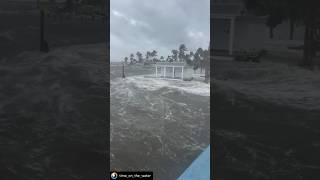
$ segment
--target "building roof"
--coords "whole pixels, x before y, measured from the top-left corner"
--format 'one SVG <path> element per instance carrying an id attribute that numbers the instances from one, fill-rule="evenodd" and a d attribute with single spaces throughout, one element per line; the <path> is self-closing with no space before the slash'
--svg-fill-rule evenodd
<path id="1" fill-rule="evenodd" d="M 158 62 L 154 65 L 161 66 L 185 66 L 185 63 L 183 62 Z"/>

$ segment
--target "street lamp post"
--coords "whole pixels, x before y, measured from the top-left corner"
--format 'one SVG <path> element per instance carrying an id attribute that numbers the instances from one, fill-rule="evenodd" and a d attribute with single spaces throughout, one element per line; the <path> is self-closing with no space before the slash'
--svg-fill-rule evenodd
<path id="1" fill-rule="evenodd" d="M 124 67 L 125 63 L 123 61 L 122 66 L 122 78 L 125 78 L 125 68 Z"/>
<path id="2" fill-rule="evenodd" d="M 43 6 L 41 6 L 40 1 L 41 0 L 37 0 L 37 7 L 39 8 L 40 12 L 40 51 L 43 52 L 48 52 L 49 50 L 48 43 L 45 41 L 44 36 L 44 31 L 45 15 L 45 11 Z"/>

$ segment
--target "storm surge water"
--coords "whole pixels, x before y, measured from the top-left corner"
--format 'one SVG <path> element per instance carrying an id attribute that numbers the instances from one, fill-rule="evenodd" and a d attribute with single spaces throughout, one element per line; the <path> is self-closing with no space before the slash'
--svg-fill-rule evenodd
<path id="1" fill-rule="evenodd" d="M 176 179 L 190 164 L 209 144 L 210 135 L 209 131 L 210 123 L 210 85 L 202 82 L 190 81 L 168 80 L 149 78 L 144 76 L 152 73 L 153 69 L 151 66 L 126 66 L 126 79 L 121 78 L 122 65 L 111 64 L 110 99 L 110 111 L 111 115 L 110 124 L 110 146 L 111 170 L 126 171 L 140 170 L 153 171 L 156 179 Z"/>

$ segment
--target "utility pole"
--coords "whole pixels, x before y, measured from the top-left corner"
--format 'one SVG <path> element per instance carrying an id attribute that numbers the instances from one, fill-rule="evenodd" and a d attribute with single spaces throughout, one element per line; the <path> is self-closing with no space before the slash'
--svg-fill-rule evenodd
<path id="1" fill-rule="evenodd" d="M 37 0 L 37 7 L 39 8 L 40 12 L 40 51 L 43 52 L 48 52 L 49 50 L 48 44 L 44 39 L 44 33 L 45 17 L 45 11 L 43 6 L 45 5 L 42 5 L 42 7 L 39 0 Z"/>
<path id="2" fill-rule="evenodd" d="M 122 78 L 126 78 L 125 77 L 124 65 L 125 63 L 123 61 L 122 65 L 123 63 L 122 70 Z"/>

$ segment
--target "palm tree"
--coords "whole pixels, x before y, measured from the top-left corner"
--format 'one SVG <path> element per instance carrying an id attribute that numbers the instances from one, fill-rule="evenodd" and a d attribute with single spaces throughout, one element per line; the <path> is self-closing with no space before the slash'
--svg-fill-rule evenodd
<path id="1" fill-rule="evenodd" d="M 153 50 L 150 54 L 152 58 L 153 63 L 154 62 L 158 60 L 156 58 L 157 56 L 157 51 L 155 50 Z"/>
<path id="2" fill-rule="evenodd" d="M 190 65 L 192 64 L 192 62 L 190 54 L 186 54 L 184 58 L 187 64 Z"/>
<path id="3" fill-rule="evenodd" d="M 162 55 L 160 58 L 161 63 L 162 62 L 164 62 L 164 57 Z"/>
<path id="4" fill-rule="evenodd" d="M 146 61 L 150 61 L 149 60 L 151 53 L 148 51 L 147 50 L 146 57 Z"/>
<path id="5" fill-rule="evenodd" d="M 177 50 L 173 50 L 171 51 L 173 55 L 172 56 L 172 57 L 175 62 L 176 60 L 177 62 L 178 56 L 179 51 Z"/>
<path id="6" fill-rule="evenodd" d="M 204 50 L 203 53 L 203 64 L 205 68 L 205 82 L 207 83 L 209 82 L 210 72 L 210 54 L 209 50 Z"/>
<path id="7" fill-rule="evenodd" d="M 184 61 L 185 55 L 185 51 L 187 51 L 187 49 L 185 45 L 183 44 L 182 43 L 179 47 L 179 56 L 178 54 L 179 60 L 180 62 Z"/>
<path id="8" fill-rule="evenodd" d="M 193 51 L 190 51 L 189 56 L 190 56 L 191 64 L 193 63 L 194 59 L 194 55 Z"/>
<path id="9" fill-rule="evenodd" d="M 172 57 L 168 55 L 166 61 L 167 62 L 172 62 Z"/>
<path id="10" fill-rule="evenodd" d="M 198 53 L 195 53 L 194 56 L 193 66 L 193 70 L 196 71 L 200 66 L 200 58 Z"/>
<path id="11" fill-rule="evenodd" d="M 269 28 L 269 34 L 270 38 L 273 38 L 274 34 L 274 28 L 280 24 L 281 24 L 285 17 L 284 14 L 283 8 L 285 7 L 284 5 L 284 1 L 272 0 L 262 0 L 258 1 L 254 0 L 244 0 L 247 9 L 250 10 L 255 14 L 259 16 L 269 15 L 266 21 L 266 24 Z"/>
<path id="12" fill-rule="evenodd" d="M 134 56 L 133 52 L 130 56 L 130 64 L 133 64 L 134 60 Z"/>
<path id="13" fill-rule="evenodd" d="M 278 25 L 282 23 L 282 19 L 278 17 L 280 16 L 278 15 L 270 15 L 270 16 L 267 20 L 266 24 L 269 28 L 269 36 L 271 40 L 274 36 L 274 30 Z"/>
<path id="14" fill-rule="evenodd" d="M 142 53 L 138 51 L 136 54 L 139 64 L 140 63 L 144 62 L 143 61 Z"/>
<path id="15" fill-rule="evenodd" d="M 314 65 L 313 59 L 315 55 L 315 49 L 316 51 L 315 42 L 315 35 L 314 37 L 315 29 L 315 24 L 319 23 L 320 11 L 320 7 L 318 2 L 314 0 L 312 1 L 304 1 L 300 0 L 295 1 L 291 0 L 284 0 L 280 1 L 276 0 L 258 0 L 260 1 L 252 0 L 244 0 L 247 9 L 255 15 L 260 16 L 268 16 L 266 24 L 270 26 L 271 28 L 274 27 L 281 22 L 286 20 L 293 21 L 289 24 L 291 24 L 290 38 L 293 38 L 293 32 L 294 24 L 301 23 L 304 27 L 305 36 L 304 34 L 303 58 L 299 65 L 302 65 L 308 67 L 312 69 Z M 272 30 L 270 30 L 270 34 L 272 37 Z"/>
<path id="16" fill-rule="evenodd" d="M 203 55 L 203 50 L 202 48 L 198 48 L 195 54 L 194 55 L 194 70 L 198 69 L 200 66 L 200 71 L 202 74 L 203 62 L 203 57 L 204 53 Z"/>

